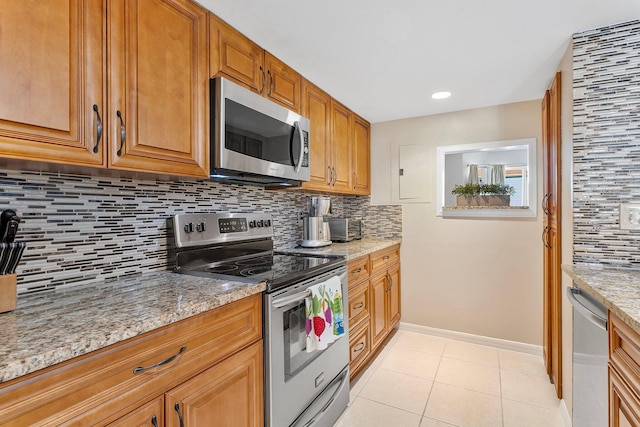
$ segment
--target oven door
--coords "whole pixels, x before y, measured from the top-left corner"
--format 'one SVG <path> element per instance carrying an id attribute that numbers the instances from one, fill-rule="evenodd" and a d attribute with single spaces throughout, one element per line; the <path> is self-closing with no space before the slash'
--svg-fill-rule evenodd
<path id="1" fill-rule="evenodd" d="M 216 99 L 213 107 L 215 116 L 213 132 L 214 144 L 212 151 L 212 167 L 217 171 L 228 171 L 275 177 L 289 180 L 306 181 L 310 180 L 309 155 L 309 120 L 267 99 L 223 78 L 219 77 L 211 80 L 212 99 Z"/>
<path id="2" fill-rule="evenodd" d="M 336 275 L 340 277 L 342 288 L 343 308 L 348 306 L 347 270 L 344 266 L 332 271 L 265 296 L 265 375 L 266 425 L 273 427 L 290 426 L 309 407 L 319 407 L 318 414 L 308 414 L 310 418 L 318 419 L 322 412 L 340 414 L 348 401 L 348 377 L 343 374 L 349 363 L 348 342 L 348 318 L 344 317 L 345 334 L 331 344 L 324 350 L 306 353 L 305 308 L 304 300 L 307 288 L 322 282 Z M 334 399 L 338 389 L 347 391 L 347 398 Z M 320 406 L 317 401 L 327 401 Z M 338 378 L 339 388 L 335 383 Z M 342 408 L 336 407 L 343 404 Z"/>

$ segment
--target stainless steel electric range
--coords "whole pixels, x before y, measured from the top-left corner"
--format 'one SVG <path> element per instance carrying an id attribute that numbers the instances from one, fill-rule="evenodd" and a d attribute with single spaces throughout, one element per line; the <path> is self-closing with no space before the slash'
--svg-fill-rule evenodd
<path id="1" fill-rule="evenodd" d="M 171 222 L 175 245 L 175 272 L 247 283 L 266 282 L 266 291 L 263 297 L 265 381 L 265 425 L 269 427 L 303 426 L 326 427 L 332 426 L 346 407 L 349 399 L 348 351 L 348 316 L 344 316 L 344 328 L 346 333 L 323 350 L 306 352 L 305 299 L 309 294 L 309 287 L 322 283 L 335 276 L 341 281 L 343 311 L 348 305 L 347 271 L 344 258 L 338 257 L 300 255 L 279 253 L 273 250 L 273 220 L 269 214 L 247 213 L 183 214 L 174 216 Z"/>

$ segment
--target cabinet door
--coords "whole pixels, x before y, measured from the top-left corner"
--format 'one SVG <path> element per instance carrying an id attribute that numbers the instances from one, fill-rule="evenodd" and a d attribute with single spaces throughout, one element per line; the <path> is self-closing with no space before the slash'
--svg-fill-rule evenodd
<path id="1" fill-rule="evenodd" d="M 303 79 L 302 90 L 302 115 L 310 119 L 310 181 L 302 183 L 303 188 L 315 190 L 327 190 L 331 182 L 331 178 L 330 167 L 332 166 L 331 153 L 331 137 L 330 126 L 331 104 L 331 97 L 311 83 Z"/>
<path id="2" fill-rule="evenodd" d="M 637 398 L 618 375 L 613 368 L 609 367 L 609 427 L 636 427 L 640 426 L 640 403 Z"/>
<path id="3" fill-rule="evenodd" d="M 263 425 L 263 393 L 262 342 L 257 342 L 168 392 L 165 396 L 166 423 L 167 427 L 179 427 L 183 425 L 193 427 L 207 427 L 211 426 L 226 427 L 255 427 Z"/>
<path id="4" fill-rule="evenodd" d="M 386 326 L 387 317 L 385 308 L 387 295 L 387 277 L 383 274 L 372 278 L 370 282 L 371 288 L 371 295 L 370 330 L 371 334 L 372 348 L 376 348 L 386 336 L 387 327 Z"/>
<path id="5" fill-rule="evenodd" d="M 390 268 L 389 268 L 388 272 L 387 301 L 387 314 L 388 318 L 387 325 L 388 330 L 392 329 L 400 320 L 401 314 L 401 297 L 400 274 L 400 264 Z"/>
<path id="6" fill-rule="evenodd" d="M 370 125 L 366 120 L 354 115 L 354 130 L 353 153 L 354 155 L 352 169 L 353 189 L 356 194 L 363 195 L 370 195 Z"/>
<path id="7" fill-rule="evenodd" d="M 108 427 L 155 427 L 164 426 L 164 396 L 160 396 L 160 397 L 144 405 L 114 422 L 109 424 Z"/>
<path id="8" fill-rule="evenodd" d="M 103 28 L 104 12 L 100 1 L 69 0 L 65 1 L 3 0 L 0 9 L 0 156 L 4 157 L 93 166 L 106 166 L 103 134 L 98 142 L 98 114 L 104 121 Z"/>
<path id="9" fill-rule="evenodd" d="M 236 83 L 258 92 L 263 93 L 267 85 L 267 75 L 263 67 L 264 59 L 264 50 L 229 25 L 210 13 L 210 75 L 216 76 L 222 73 Z"/>
<path id="10" fill-rule="evenodd" d="M 298 113 L 300 112 L 301 88 L 301 75 L 268 52 L 265 52 L 265 67 L 267 74 L 267 84 L 264 95 L 270 99 L 291 110 Z"/>
<path id="11" fill-rule="evenodd" d="M 207 11 L 187 0 L 141 0 L 137 1 L 111 0 L 108 7 L 110 83 L 108 120 L 110 132 L 109 165 L 114 168 L 139 171 L 162 172 L 169 174 L 195 176 L 208 176 L 208 56 Z"/>
<path id="12" fill-rule="evenodd" d="M 336 192 L 351 193 L 350 179 L 352 159 L 352 112 L 342 105 L 334 100 L 332 100 L 331 107 L 332 131 L 332 146 L 333 152 L 332 159 L 333 169 L 332 190 Z"/>

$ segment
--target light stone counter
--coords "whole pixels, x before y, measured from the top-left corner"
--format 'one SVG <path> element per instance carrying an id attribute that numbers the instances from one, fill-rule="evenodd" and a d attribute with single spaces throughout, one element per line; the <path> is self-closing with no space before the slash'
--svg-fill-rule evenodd
<path id="1" fill-rule="evenodd" d="M 17 310 L 0 315 L 0 383 L 67 360 L 215 308 L 265 290 L 264 282 L 257 285 L 203 278 L 162 271 L 132 276 L 116 281 L 75 287 L 39 295 L 19 297 Z"/>
<path id="2" fill-rule="evenodd" d="M 366 239 L 356 240 L 345 243 L 339 243 L 335 242 L 328 246 L 320 248 L 306 248 L 289 246 L 276 248 L 279 252 L 298 253 L 316 255 L 341 256 L 345 257 L 348 262 L 357 258 L 392 246 L 401 243 L 401 239 L 379 238 L 364 238 Z"/>
<path id="3" fill-rule="evenodd" d="M 563 271 L 569 275 L 576 283 L 608 308 L 613 313 L 640 334 L 640 270 L 609 268 L 598 266 L 563 265 Z"/>

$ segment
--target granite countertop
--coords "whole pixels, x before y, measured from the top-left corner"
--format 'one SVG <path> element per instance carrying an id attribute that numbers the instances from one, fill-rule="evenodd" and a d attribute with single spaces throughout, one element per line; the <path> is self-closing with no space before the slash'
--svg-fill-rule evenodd
<path id="1" fill-rule="evenodd" d="M 317 255 L 344 256 L 348 262 L 357 258 L 392 246 L 401 243 L 401 239 L 383 238 L 365 238 L 344 243 L 335 242 L 328 246 L 320 248 L 304 248 L 297 246 L 292 246 L 278 247 L 277 250 L 281 252 Z"/>
<path id="2" fill-rule="evenodd" d="M 636 331 L 640 334 L 640 271 L 637 270 L 598 266 L 563 265 L 563 270 L 580 286 Z"/>
<path id="3" fill-rule="evenodd" d="M 16 311 L 0 314 L 0 382 L 4 382 L 124 340 L 263 291 L 266 284 L 251 284 L 191 276 L 164 271 L 125 277 L 120 280 L 91 285 L 78 286 L 43 294 L 19 297 Z"/>
<path id="4" fill-rule="evenodd" d="M 130 276 L 119 280 L 66 288 L 50 292 L 19 297 L 16 311 L 0 314 L 0 383 L 19 377 L 178 321 L 221 306 L 265 290 L 265 283 L 251 284 L 178 274 L 167 270 Z M 345 243 L 334 243 L 327 247 L 315 249 L 300 248 L 292 246 L 277 248 L 281 252 L 321 255 L 344 256 L 348 261 L 400 243 L 401 239 L 384 239 L 369 238 Z"/>

